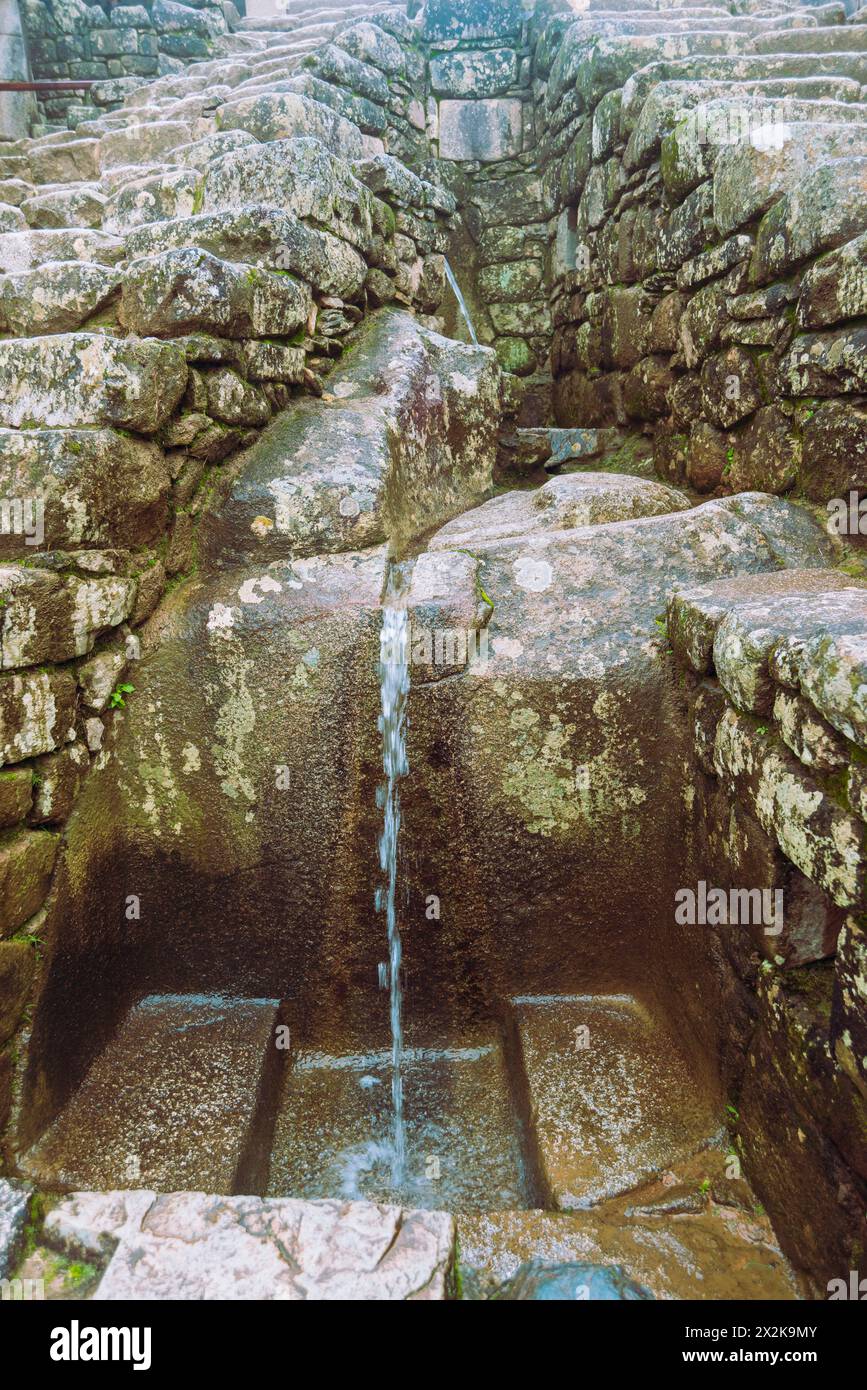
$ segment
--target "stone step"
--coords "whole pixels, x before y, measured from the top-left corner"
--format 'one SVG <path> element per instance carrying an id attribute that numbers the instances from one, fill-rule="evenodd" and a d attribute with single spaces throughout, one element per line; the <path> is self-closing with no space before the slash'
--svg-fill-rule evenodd
<path id="1" fill-rule="evenodd" d="M 867 46 L 867 23 L 832 28 L 797 30 L 775 31 L 756 37 L 753 43 L 756 51 L 762 53 L 802 52 L 816 53 L 863 51 Z"/>
<path id="2" fill-rule="evenodd" d="M 535 1138 L 540 1176 L 551 1205 L 562 1211 L 585 1209 L 634 1188 L 705 1147 L 722 1128 L 722 1115 L 715 1112 L 694 1070 L 665 1026 L 655 1020 L 631 996 L 524 996 L 511 1000 L 517 1048 L 526 1078 L 531 1127 Z"/>
<path id="3" fill-rule="evenodd" d="M 262 1190 L 270 1138 L 266 1116 L 284 1055 L 274 1044 L 280 1009 L 275 1000 L 172 995 L 147 997 L 134 1006 L 57 1119 L 21 1163 L 28 1175 L 49 1189 L 128 1188 L 184 1189 L 226 1194 Z"/>

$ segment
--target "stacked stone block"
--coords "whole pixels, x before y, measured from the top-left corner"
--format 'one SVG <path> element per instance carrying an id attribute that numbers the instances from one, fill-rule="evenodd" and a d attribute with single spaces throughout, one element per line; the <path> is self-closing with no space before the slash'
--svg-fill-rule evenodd
<path id="1" fill-rule="evenodd" d="M 551 66 L 537 109 L 546 125 L 541 160 L 558 223 L 552 258 L 554 410 L 560 425 L 627 425 L 652 437 L 659 475 L 714 496 L 753 488 L 781 493 L 795 490 L 822 504 L 865 487 L 864 255 L 867 113 L 864 98 L 866 25 L 844 21 L 843 7 L 830 5 L 760 16 L 666 19 L 665 24 L 589 17 L 558 34 L 559 21 L 542 32 L 536 63 Z"/>

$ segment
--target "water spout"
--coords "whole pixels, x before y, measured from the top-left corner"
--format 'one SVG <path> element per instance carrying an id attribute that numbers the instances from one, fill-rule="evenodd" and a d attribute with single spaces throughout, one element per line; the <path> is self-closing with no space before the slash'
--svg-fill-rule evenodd
<path id="1" fill-rule="evenodd" d="M 472 344 L 478 346 L 478 339 L 465 300 L 448 259 L 444 257 L 444 267 L 447 280 L 457 300 L 458 306 L 467 326 Z"/>
<path id="2" fill-rule="evenodd" d="M 389 954 L 387 978 L 390 996 L 390 1018 L 392 1042 L 392 1092 L 394 1133 L 392 1159 L 392 1184 L 396 1189 L 403 1182 L 406 1154 L 406 1143 L 403 1098 L 403 1050 L 401 970 L 402 946 L 396 906 L 398 851 L 401 816 L 398 780 L 408 771 L 405 725 L 409 680 L 409 624 L 407 610 L 393 601 L 398 592 L 399 578 L 393 571 L 383 615 L 380 642 L 380 678 L 381 710 L 379 728 L 382 737 L 383 765 L 386 780 L 383 790 L 384 819 L 379 844 L 379 853 L 384 882 L 377 896 L 377 908 L 385 911 Z"/>

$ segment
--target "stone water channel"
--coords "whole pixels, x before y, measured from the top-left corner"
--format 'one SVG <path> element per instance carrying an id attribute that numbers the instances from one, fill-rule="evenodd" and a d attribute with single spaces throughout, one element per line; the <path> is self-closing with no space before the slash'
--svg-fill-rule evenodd
<path id="1" fill-rule="evenodd" d="M 450 0 L 341 7 L 291 0 L 278 16 L 155 0 L 127 15 L 68 0 L 53 31 L 28 2 L 20 7 L 32 68 L 45 78 L 91 63 L 99 82 L 79 104 L 45 100 L 0 148 L 0 1150 L 0 1278 L 44 1279 L 50 1298 L 474 1298 L 547 1296 L 818 1299 L 863 1258 L 867 1194 L 864 965 L 867 576 L 859 521 L 864 457 L 865 24 L 843 4 L 638 4 Z"/>

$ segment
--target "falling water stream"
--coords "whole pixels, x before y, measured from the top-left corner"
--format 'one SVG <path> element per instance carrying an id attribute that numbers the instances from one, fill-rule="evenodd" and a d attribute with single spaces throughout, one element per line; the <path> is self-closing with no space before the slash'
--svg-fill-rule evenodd
<path id="1" fill-rule="evenodd" d="M 383 827 L 379 842 L 380 865 L 384 878 L 377 895 L 377 909 L 385 912 L 389 955 L 387 978 L 389 987 L 392 1046 L 392 1084 L 393 1122 L 392 1183 L 397 1189 L 403 1181 L 406 1157 L 406 1143 L 403 1088 L 403 1043 L 401 969 L 402 945 L 396 905 L 397 887 L 398 846 L 401 816 L 398 781 L 408 770 L 406 747 L 406 710 L 409 687 L 408 612 L 397 602 L 401 583 L 399 571 L 392 570 L 382 622 L 380 641 L 380 680 L 381 710 L 379 728 L 381 732 L 385 781 L 382 793 Z"/>
<path id="2" fill-rule="evenodd" d="M 444 258 L 444 267 L 447 280 L 457 300 L 458 306 L 467 326 L 472 344 L 478 346 L 478 340 L 466 302 L 448 259 Z"/>

